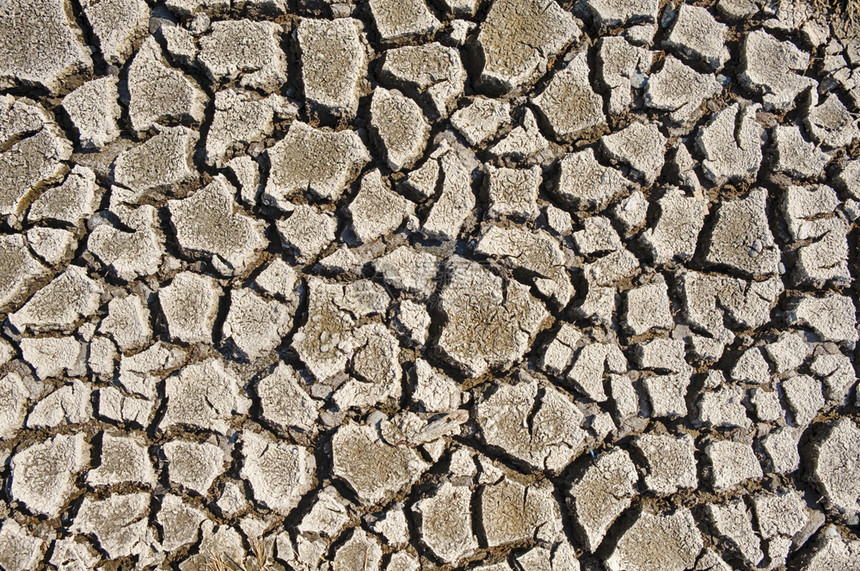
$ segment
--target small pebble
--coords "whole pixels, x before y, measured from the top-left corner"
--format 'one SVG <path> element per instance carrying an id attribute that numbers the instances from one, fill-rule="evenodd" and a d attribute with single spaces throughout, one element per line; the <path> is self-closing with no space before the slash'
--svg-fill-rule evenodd
<path id="1" fill-rule="evenodd" d="M 631 86 L 638 89 L 644 88 L 648 81 L 648 76 L 644 74 L 636 72 L 631 77 Z"/>
<path id="2" fill-rule="evenodd" d="M 778 265 L 778 272 L 781 276 L 782 275 L 786 273 L 786 268 L 784 264 L 785 263 L 780 262 Z"/>
<path id="3" fill-rule="evenodd" d="M 196 15 L 189 25 L 189 31 L 194 35 L 200 35 L 204 33 L 209 30 L 211 23 L 209 16 L 204 13 Z"/>

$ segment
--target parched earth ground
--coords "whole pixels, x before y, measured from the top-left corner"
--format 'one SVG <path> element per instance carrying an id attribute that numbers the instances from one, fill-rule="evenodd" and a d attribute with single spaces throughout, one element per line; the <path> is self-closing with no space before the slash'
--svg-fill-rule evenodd
<path id="1" fill-rule="evenodd" d="M 674 570 L 860 570 L 860 413 L 856 377 L 860 190 L 860 42 L 806 3 L 727 0 L 679 3 L 654 0 L 166 0 L 0 0 L 0 494 L 0 569 L 25 570 L 260 568 L 301 570 L 670 571 Z"/>

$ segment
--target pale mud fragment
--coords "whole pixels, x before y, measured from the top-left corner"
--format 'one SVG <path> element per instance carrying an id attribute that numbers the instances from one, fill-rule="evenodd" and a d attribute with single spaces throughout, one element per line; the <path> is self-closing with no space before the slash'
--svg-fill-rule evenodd
<path id="1" fill-rule="evenodd" d="M 196 59 L 212 83 L 220 84 L 237 80 L 240 86 L 269 93 L 277 91 L 287 80 L 287 66 L 286 57 L 280 46 L 282 27 L 274 22 L 262 21 L 236 20 L 212 22 L 211 32 L 199 40 L 200 51 Z"/>
<path id="2" fill-rule="evenodd" d="M 813 330 L 822 340 L 845 344 L 849 347 L 853 347 L 858 338 L 854 304 L 852 298 L 832 293 L 828 293 L 821 297 L 795 297 L 790 302 L 787 317 L 788 323 L 808 327 Z"/>
<path id="3" fill-rule="evenodd" d="M 133 129 L 139 133 L 146 132 L 155 125 L 179 120 L 197 123 L 202 122 L 207 96 L 194 80 L 180 71 L 169 66 L 164 58 L 159 44 L 153 37 L 149 37 L 137 52 L 128 68 L 127 85 L 129 100 L 129 117 Z"/>
<path id="4" fill-rule="evenodd" d="M 296 291 L 296 285 L 298 280 L 298 276 L 292 266 L 280 258 L 275 258 L 256 276 L 254 283 L 261 291 L 272 297 L 288 300 L 294 298 Z"/>
<path id="5" fill-rule="evenodd" d="M 371 127 L 379 145 L 384 151 L 388 168 L 395 172 L 411 168 L 422 156 L 427 143 L 427 139 L 430 129 L 421 109 L 416 102 L 396 91 L 377 88 L 373 93 L 370 106 Z"/>
<path id="6" fill-rule="evenodd" d="M 472 493 L 468 486 L 453 485 L 446 481 L 436 488 L 431 495 L 416 502 L 412 509 L 420 516 L 420 537 L 424 544 L 444 563 L 455 565 L 474 554 L 478 547 L 477 539 L 473 533 L 471 507 Z"/>
<path id="7" fill-rule="evenodd" d="M 853 362 L 850 357 L 840 354 L 828 355 L 818 355 L 810 364 L 810 372 L 822 381 L 827 402 L 837 406 L 842 406 L 847 402 L 851 389 L 857 383 L 857 377 Z"/>
<path id="8" fill-rule="evenodd" d="M 553 375 L 559 375 L 565 371 L 570 364 L 576 347 L 578 342 L 582 337 L 582 333 L 569 323 L 562 323 L 549 342 L 546 346 L 538 362 L 538 366 L 543 370 Z"/>
<path id="9" fill-rule="evenodd" d="M 751 424 L 742 402 L 745 397 L 745 393 L 741 387 L 723 386 L 714 391 L 702 393 L 697 403 L 698 415 L 695 421 L 705 426 L 724 428 L 749 428 Z"/>
<path id="10" fill-rule="evenodd" d="M 180 485 L 205 497 L 214 480 L 224 471 L 229 459 L 228 454 L 217 445 L 205 442 L 201 443 L 179 440 L 173 440 L 164 444 L 161 448 L 167 463 L 167 470 L 169 481 Z"/>
<path id="11" fill-rule="evenodd" d="M 389 234 L 398 228 L 404 220 L 413 215 L 415 206 L 412 202 L 390 190 L 388 180 L 383 178 L 378 169 L 366 173 L 362 179 L 359 191 L 347 208 L 351 221 L 350 227 L 359 243 L 367 243 Z"/>
<path id="12" fill-rule="evenodd" d="M 426 252 L 420 252 L 408 246 L 400 246 L 387 254 L 379 258 L 373 262 L 373 267 L 386 284 L 394 288 L 426 297 L 432 294 L 436 288 L 438 282 L 437 275 L 439 270 L 440 258 L 433 254 Z"/>
<path id="13" fill-rule="evenodd" d="M 95 173 L 89 168 L 75 165 L 69 174 L 61 185 L 47 189 L 30 205 L 27 220 L 33 222 L 59 221 L 77 227 L 97 209 L 97 189 Z"/>
<path id="14" fill-rule="evenodd" d="M 831 524 L 820 533 L 812 549 L 802 557 L 802 570 L 807 571 L 826 571 L 831 570 L 850 571 L 856 566 L 856 562 L 860 556 L 860 541 L 855 540 L 845 541 L 835 526 Z"/>
<path id="15" fill-rule="evenodd" d="M 605 117 L 603 113 L 603 99 L 595 93 L 589 81 L 589 69 L 587 59 L 587 53 L 583 51 L 576 56 L 562 69 L 556 73 L 541 93 L 531 99 L 543 119 L 549 126 L 550 132 L 556 140 L 564 142 L 571 141 L 588 133 L 596 131 L 605 126 Z"/>
<path id="16" fill-rule="evenodd" d="M 756 329 L 770 321 L 770 314 L 784 288 L 779 276 L 775 276 L 763 281 L 751 282 L 738 278 L 706 274 L 692 271 L 685 271 L 680 274 L 679 289 L 683 301 L 684 315 L 688 323 L 705 331 L 713 338 L 719 340 L 727 340 L 733 337 L 729 326 L 733 329 Z M 723 317 L 729 317 L 728 327 Z"/>
<path id="17" fill-rule="evenodd" d="M 287 220 L 277 220 L 276 227 L 279 235 L 284 246 L 290 249 L 298 261 L 306 263 L 315 258 L 336 239 L 337 219 L 329 213 L 310 205 L 296 205 Z"/>
<path id="18" fill-rule="evenodd" d="M 108 267 L 111 273 L 122 280 L 129 281 L 154 274 L 158 271 L 165 253 L 165 239 L 161 232 L 157 209 L 150 205 L 143 205 L 134 209 L 121 205 L 117 205 L 107 212 L 100 213 L 93 219 L 99 222 L 88 236 L 87 243 L 87 250 Z"/>
<path id="19" fill-rule="evenodd" d="M 190 272 L 182 272 L 174 276 L 170 284 L 161 288 L 158 294 L 159 303 L 166 319 L 169 333 L 172 338 L 187 343 L 212 342 L 212 331 L 218 310 L 218 300 L 222 292 L 216 281 L 210 277 Z"/>
<path id="20" fill-rule="evenodd" d="M 771 561 L 770 566 L 784 565 L 791 549 L 801 546 L 803 540 L 797 537 L 811 521 L 812 517 L 802 496 L 796 491 L 790 488 L 780 488 L 773 493 L 765 492 L 754 495 L 752 501 L 760 534 L 766 542 L 765 546 Z"/>
<path id="21" fill-rule="evenodd" d="M 712 233 L 706 247 L 705 261 L 713 265 L 725 266 L 744 275 L 758 278 L 777 275 L 780 261 L 780 249 L 775 243 L 770 229 L 766 212 L 767 202 L 767 192 L 763 189 L 754 189 L 741 199 L 722 201 L 718 207 Z"/>
<path id="22" fill-rule="evenodd" d="M 246 358 L 253 359 L 271 351 L 281 344 L 283 338 L 292 327 L 294 307 L 274 300 L 267 301 L 250 289 L 244 288 L 230 291 L 230 308 L 222 327 L 222 337 L 225 341 L 229 340 Z"/>
<path id="23" fill-rule="evenodd" d="M 630 167 L 636 175 L 642 178 L 646 184 L 652 184 L 659 175 L 663 167 L 665 158 L 666 139 L 655 124 L 651 123 L 647 124 L 634 120 L 630 125 L 619 131 L 602 137 L 599 143 L 610 158 Z"/>
<path id="24" fill-rule="evenodd" d="M 534 547 L 516 557 L 517 564 L 523 569 L 538 571 L 580 571 L 580 565 L 576 557 L 574 549 L 564 538 L 551 548 L 540 546 Z"/>
<path id="25" fill-rule="evenodd" d="M 535 469 L 559 472 L 584 449 L 587 434 L 581 426 L 585 417 L 565 394 L 547 385 L 540 384 L 523 373 L 519 382 L 515 384 L 499 384 L 496 389 L 477 404 L 477 420 L 484 440 L 487 444 L 523 461 Z"/>
<path id="26" fill-rule="evenodd" d="M 356 495 L 361 503 L 369 505 L 376 504 L 397 494 L 414 483 L 429 466 L 414 450 L 404 445 L 391 445 L 382 440 L 374 426 L 355 424 L 351 422 L 339 428 L 332 439 L 333 472 L 335 476 L 344 481 Z"/>
<path id="27" fill-rule="evenodd" d="M 690 511 L 684 507 L 678 507 L 674 512 L 653 514 L 642 510 L 638 513 L 632 526 L 625 531 L 606 562 L 606 566 L 609 571 L 682 571 L 693 567 L 703 547 L 703 541 Z"/>
<path id="28" fill-rule="evenodd" d="M 254 98 L 249 92 L 228 89 L 215 94 L 215 110 L 213 119 L 206 136 L 206 162 L 210 165 L 222 166 L 229 151 L 239 147 L 243 148 L 252 143 L 261 141 L 265 138 L 271 136 L 274 126 L 273 121 L 276 116 L 293 118 L 297 113 L 296 106 L 277 94 L 263 99 Z"/>
<path id="29" fill-rule="evenodd" d="M 581 32 L 573 16 L 554 2 L 547 3 L 536 0 L 503 0 L 492 5 L 480 29 L 477 41 L 479 57 L 483 64 L 479 82 L 485 90 L 504 93 L 527 86 L 546 71 L 549 59 L 559 54 L 569 43 L 578 41 Z"/>
<path id="30" fill-rule="evenodd" d="M 841 519 L 852 520 L 860 513 L 860 479 L 858 479 L 858 466 L 860 466 L 860 430 L 854 422 L 846 417 L 830 424 L 822 438 L 813 444 L 808 455 L 804 460 L 810 463 L 809 479 L 823 494 L 828 508 Z"/>
<path id="31" fill-rule="evenodd" d="M 83 424 L 92 418 L 91 391 L 88 385 L 76 379 L 72 383 L 61 387 L 48 395 L 35 404 L 27 417 L 27 428 L 51 428 L 66 424 Z M 14 404 L 10 403 L 10 412 L 14 412 L 15 408 Z"/>
<path id="32" fill-rule="evenodd" d="M 5 3 L 0 11 L 0 79 L 0 85 L 5 89 L 20 85 L 42 87 L 54 94 L 62 91 L 66 80 L 77 74 L 91 71 L 93 66 L 91 55 L 84 45 L 82 32 L 75 24 L 70 3 L 65 0 L 13 0 Z"/>
<path id="33" fill-rule="evenodd" d="M 761 439 L 761 445 L 767 457 L 769 470 L 777 474 L 787 474 L 796 471 L 800 464 L 800 456 L 798 450 L 798 440 L 801 431 L 786 426 L 773 431 Z M 774 418 L 771 414 L 767 419 Z M 760 418 L 765 415 L 758 414 Z M 777 393 L 766 393 L 775 395 Z"/>
<path id="34" fill-rule="evenodd" d="M 317 116 L 331 117 L 343 122 L 351 121 L 355 117 L 358 107 L 359 83 L 367 74 L 365 48 L 362 42 L 359 22 L 350 18 L 341 18 L 331 21 L 303 18 L 300 22 L 295 33 L 301 61 L 301 75 L 304 92 L 311 113 Z"/>
<path id="35" fill-rule="evenodd" d="M 605 402 L 608 398 L 604 389 L 604 375 L 609 374 L 610 378 L 627 371 L 627 360 L 617 345 L 610 343 L 587 343 L 578 352 L 572 366 L 563 376 L 564 382 L 570 385 L 580 393 L 595 402 Z M 572 339 L 567 343 L 573 343 Z"/>
<path id="36" fill-rule="evenodd" d="M 809 54 L 802 51 L 789 41 L 780 41 L 762 29 L 746 33 L 741 48 L 741 73 L 739 77 L 741 84 L 761 96 L 765 109 L 782 110 L 791 108 L 799 95 L 809 89 L 815 89 L 819 83 L 813 79 L 802 75 L 809 68 L 810 58 Z"/>
<path id="37" fill-rule="evenodd" d="M 41 337 L 39 338 L 25 338 L 20 341 L 20 347 L 22 355 L 25 361 L 32 366 L 41 381 L 52 377 L 59 377 L 65 374 L 70 376 L 80 374 L 82 347 L 81 343 L 73 337 Z"/>
<path id="38" fill-rule="evenodd" d="M 161 25 L 156 32 L 156 37 L 161 39 L 165 46 L 165 50 L 170 60 L 175 64 L 183 66 L 192 66 L 197 56 L 199 49 L 194 36 L 189 30 L 181 26 Z"/>
<path id="39" fill-rule="evenodd" d="M 453 152 L 449 152 L 441 157 L 440 164 L 443 178 L 441 192 L 421 226 L 421 232 L 430 238 L 440 240 L 455 240 L 458 236 L 463 225 L 472 213 L 476 204 L 476 197 L 472 190 L 471 168 Z"/>
<path id="40" fill-rule="evenodd" d="M 40 332 L 53 331 L 71 331 L 79 319 L 92 315 L 98 308 L 103 289 L 101 285 L 87 276 L 86 270 L 80 266 L 70 265 L 64 272 L 39 290 L 16 312 L 9 315 L 9 322 L 20 331 Z"/>
<path id="41" fill-rule="evenodd" d="M 426 306 L 407 299 L 402 301 L 396 306 L 392 324 L 393 328 L 401 335 L 401 339 L 405 340 L 407 345 L 422 346 L 426 343 L 429 334 L 429 330 L 431 323 L 431 319 Z"/>
<path id="42" fill-rule="evenodd" d="M 150 15 L 150 8 L 144 0 L 86 0 L 81 2 L 84 14 L 92 31 L 98 40 L 100 50 L 106 62 L 113 65 L 122 66 L 130 55 L 142 41 L 148 30 Z"/>
<path id="43" fill-rule="evenodd" d="M 101 556 L 85 538 L 79 536 L 75 537 L 69 537 L 56 540 L 53 544 L 52 553 L 49 562 L 59 571 L 77 571 L 83 568 L 94 568 L 100 560 Z M 5 567 L 9 563 L 3 562 L 1 563 Z M 25 569 L 31 569 L 34 567 L 29 565 Z M 33 552 L 28 549 L 28 554 Z"/>
<path id="44" fill-rule="evenodd" d="M 624 311 L 622 317 L 625 330 L 634 335 L 642 335 L 654 329 L 672 329 L 674 325 L 667 285 L 663 276 L 659 274 L 649 282 L 625 292 L 624 297 Z"/>
<path id="45" fill-rule="evenodd" d="M 540 162 L 540 155 L 550 147 L 550 143 L 540 131 L 536 117 L 530 107 L 523 111 L 521 124 L 514 128 L 503 138 L 488 149 L 490 155 L 498 160 Z"/>
<path id="46" fill-rule="evenodd" d="M 636 22 L 656 22 L 659 5 L 658 0 L 587 0 L 584 4 L 595 25 L 602 33 L 613 27 L 624 26 Z"/>
<path id="47" fill-rule="evenodd" d="M 286 442 L 277 442 L 266 436 L 252 432 L 244 431 L 242 450 L 244 459 L 241 474 L 250 484 L 255 500 L 280 514 L 286 515 L 297 506 L 301 498 L 313 487 L 316 463 L 312 452 L 303 446 L 292 445 Z"/>
<path id="48" fill-rule="evenodd" d="M 836 148 L 849 145 L 860 137 L 860 129 L 856 118 L 834 94 L 827 96 L 820 105 L 809 105 L 804 121 L 807 128 L 811 133 L 816 142 L 830 148 Z"/>
<path id="49" fill-rule="evenodd" d="M 112 171 L 113 180 L 116 184 L 130 191 L 125 191 L 116 187 L 112 190 L 112 202 L 122 201 L 132 203 L 136 203 L 146 196 L 161 191 L 167 193 L 196 179 L 198 175 L 192 163 L 192 153 L 199 136 L 197 132 L 184 127 L 159 128 L 158 133 L 139 146 L 132 147 L 118 155 L 113 164 Z"/>
<path id="50" fill-rule="evenodd" d="M 29 533 L 27 529 L 18 524 L 14 519 L 9 518 L 4 521 L 0 530 L 0 566 L 7 571 L 26 571 L 38 568 L 47 547 L 44 540 Z"/>
<path id="51" fill-rule="evenodd" d="M 35 198 L 33 192 L 49 183 L 60 182 L 69 169 L 62 163 L 71 157 L 72 146 L 50 114 L 37 104 L 25 99 L 17 99 L 10 95 L 4 95 L 0 101 L 0 168 L 5 173 L 0 182 L 0 215 L 11 215 L 15 217 L 22 215 L 27 203 Z"/>
<path id="52" fill-rule="evenodd" d="M 713 184 L 718 185 L 728 182 L 750 182 L 756 178 L 762 162 L 762 139 L 763 129 L 755 118 L 760 105 L 752 104 L 742 108 L 739 103 L 735 103 L 712 116 L 706 125 L 699 128 L 696 137 L 696 145 L 704 157 L 702 168 L 706 176 Z"/>
<path id="53" fill-rule="evenodd" d="M 644 457 L 647 470 L 644 480 L 645 485 L 648 490 L 661 495 L 669 495 L 683 489 L 697 489 L 698 481 L 694 443 L 692 438 L 687 435 L 674 436 L 670 435 L 644 434 L 634 438 L 633 444 L 639 453 Z"/>
<path id="54" fill-rule="evenodd" d="M 44 514 L 52 519 L 60 515 L 71 496 L 78 490 L 75 474 L 87 466 L 89 447 L 82 432 L 75 435 L 58 435 L 48 440 L 34 444 L 15 453 L 9 462 L 11 477 L 9 492 L 12 497 L 26 505 L 31 512 Z"/>
<path id="55" fill-rule="evenodd" d="M 524 354 L 531 339 L 541 327 L 548 314 L 543 305 L 529 294 L 527 288 L 514 281 L 505 283 L 502 279 L 476 263 L 455 256 L 446 268 L 449 276 L 440 294 L 440 309 L 448 317 L 437 343 L 438 347 L 448 361 L 468 375 L 474 377 L 479 376 L 491 368 L 509 367 Z"/>
<path id="56" fill-rule="evenodd" d="M 562 530 L 562 520 L 559 505 L 554 496 L 554 487 L 547 479 L 526 486 L 508 475 L 496 483 L 482 487 L 478 492 L 479 512 L 482 516 L 479 529 L 483 535 L 488 547 L 493 548 L 516 542 L 534 539 L 547 542 L 555 539 Z"/>
<path id="57" fill-rule="evenodd" d="M 401 379 L 402 373 L 399 358 L 399 346 L 397 338 L 383 325 L 376 323 L 370 323 L 352 331 L 355 350 L 348 370 L 352 377 L 338 388 L 333 399 L 336 405 L 343 410 L 353 407 L 367 407 L 375 405 L 390 397 L 396 399 L 401 396 Z"/>
<path id="58" fill-rule="evenodd" d="M 320 404 L 309 396 L 304 388 L 304 383 L 293 368 L 283 363 L 279 363 L 273 372 L 261 379 L 257 385 L 256 390 L 262 409 L 262 418 L 283 430 L 291 428 L 310 433 L 315 430 L 314 424 L 318 417 Z"/>
<path id="59" fill-rule="evenodd" d="M 222 433 L 227 432 L 230 420 L 235 413 L 241 414 L 247 410 L 250 404 L 248 400 L 243 394 L 239 385 L 240 381 L 231 373 L 225 370 L 221 360 L 217 358 L 210 358 L 201 362 L 189 364 L 176 373 L 168 377 L 165 383 L 165 392 L 168 402 L 164 416 L 159 424 L 161 431 L 179 425 Z"/>
<path id="60" fill-rule="evenodd" d="M 510 217 L 531 220 L 537 219 L 539 213 L 537 199 L 542 176 L 540 168 L 536 166 L 526 169 L 497 168 L 487 164 L 488 180 L 485 190 L 488 206 L 485 217 L 492 218 Z"/>
<path id="61" fill-rule="evenodd" d="M 634 78 L 647 73 L 653 60 L 653 52 L 641 47 L 635 46 L 622 37 L 612 36 L 600 38 L 597 46 L 596 65 L 598 78 L 603 87 L 609 91 L 607 110 L 610 115 L 618 115 L 627 111 L 633 103 L 632 89 Z M 655 81 L 653 76 L 648 83 Z"/>
<path id="62" fill-rule="evenodd" d="M 118 101 L 117 78 L 113 77 L 104 77 L 88 81 L 67 95 L 63 100 L 62 106 L 70 118 L 78 135 L 79 145 L 85 149 L 100 149 L 115 140 L 121 133 L 117 122 L 121 114 L 121 109 Z"/>
<path id="63" fill-rule="evenodd" d="M 785 400 L 791 413 L 791 419 L 794 426 L 801 427 L 808 426 L 814 419 L 819 411 L 824 408 L 825 402 L 820 381 L 807 375 L 796 375 L 779 383 Z"/>
<path id="64" fill-rule="evenodd" d="M 311 536 L 318 536 L 336 538 L 350 521 L 352 514 L 352 504 L 347 500 L 332 486 L 327 486 L 316 494 L 312 507 L 302 519 L 297 528 L 300 534 Z"/>
<path id="65" fill-rule="evenodd" d="M 682 125 L 698 119 L 703 112 L 702 105 L 704 101 L 716 97 L 722 92 L 722 88 L 713 75 L 699 73 L 670 55 L 665 58 L 661 69 L 649 77 L 644 97 L 644 101 L 649 107 L 668 112 L 668 117 L 673 124 Z M 685 8 L 690 6 L 683 4 Z"/>
<path id="66" fill-rule="evenodd" d="M 63 261 L 68 262 L 72 255 L 77 244 L 73 234 L 68 230 L 44 227 L 34 227 L 26 232 L 27 240 L 33 252 L 43 261 L 53 267 L 58 267 Z"/>
<path id="67" fill-rule="evenodd" d="M 454 109 L 457 98 L 463 94 L 465 80 L 467 75 L 457 49 L 435 42 L 416 46 L 408 46 L 386 50 L 380 72 L 380 80 L 385 84 L 400 88 L 409 95 L 425 99 L 436 116 L 446 118 Z"/>
<path id="68" fill-rule="evenodd" d="M 306 190 L 316 198 L 329 201 L 337 200 L 363 167 L 371 158 L 366 148 L 356 133 L 350 130 L 334 132 L 315 128 L 301 122 L 293 122 L 285 136 L 267 151 L 270 166 L 269 177 L 261 200 L 266 204 L 275 205 L 286 211 L 294 209 L 288 199 L 293 195 Z"/>
<path id="69" fill-rule="evenodd" d="M 120 390 L 114 387 L 98 389 L 98 416 L 111 421 L 136 427 L 146 427 L 152 418 L 155 406 L 153 402 L 145 399 L 130 397 L 123 395 Z"/>
<path id="70" fill-rule="evenodd" d="M 355 527 L 348 540 L 339 547 L 334 555 L 332 566 L 333 570 L 361 569 L 374 570 L 379 570 L 382 558 L 382 549 L 374 535 L 369 534 L 360 527 Z"/>
<path id="71" fill-rule="evenodd" d="M 838 285 L 850 284 L 851 278 L 848 268 L 848 236 L 849 223 L 837 215 L 836 211 L 839 201 L 835 191 L 828 186 L 820 185 L 809 187 L 791 186 L 786 189 L 781 202 L 781 206 L 789 232 L 794 240 L 799 242 L 791 274 L 793 281 L 801 285 L 810 285 L 822 290 L 828 282 Z"/>
<path id="72" fill-rule="evenodd" d="M 133 436 L 124 436 L 120 433 L 113 433 L 103 432 L 101 438 L 101 447 L 99 451 L 99 466 L 87 472 L 86 481 L 91 486 L 107 486 L 126 483 L 137 483 L 151 486 L 155 485 L 156 475 L 150 460 L 147 447 L 141 443 L 140 439 Z"/>
<path id="73" fill-rule="evenodd" d="M 578 538 L 589 552 L 595 552 L 602 542 L 609 528 L 619 515 L 629 507 L 636 492 L 636 485 L 638 478 L 636 468 L 627 452 L 621 449 L 616 449 L 601 456 L 577 479 L 570 486 L 568 501 L 575 523 L 575 530 Z"/>
<path id="74" fill-rule="evenodd" d="M 344 370 L 349 359 L 353 345 L 350 334 L 355 324 L 355 319 L 351 314 L 340 307 L 338 303 L 344 296 L 344 287 L 339 284 L 328 284 L 315 276 L 308 279 L 308 320 L 294 336 L 292 344 L 298 355 L 317 380 L 323 381 Z"/>
<path id="75" fill-rule="evenodd" d="M 587 148 L 583 150 L 568 154 L 561 160 L 561 165 L 559 179 L 553 190 L 556 195 L 567 203 L 577 208 L 593 210 L 601 210 L 616 198 L 635 186 L 632 182 L 628 180 L 616 169 L 602 165 L 597 161 L 591 148 Z"/>
<path id="76" fill-rule="evenodd" d="M 208 259 L 219 274 L 227 276 L 242 274 L 250 268 L 267 242 L 263 232 L 263 224 L 240 209 L 234 200 L 235 190 L 223 176 L 218 176 L 207 185 L 185 199 L 167 201 L 171 225 L 176 235 L 177 242 L 188 257 Z"/>
<path id="77" fill-rule="evenodd" d="M 751 515 L 742 499 L 736 499 L 723 504 L 707 504 L 706 510 L 717 534 L 723 537 L 745 564 L 758 567 L 765 555 L 762 550 L 760 538 L 756 534 L 753 528 Z"/>
<path id="78" fill-rule="evenodd" d="M 574 292 L 566 268 L 565 256 L 557 242 L 543 230 L 529 231 L 513 228 L 504 229 L 499 226 L 490 226 L 478 240 L 474 251 L 479 254 L 500 259 L 507 265 L 524 270 L 533 276 L 530 280 L 540 294 L 548 299 L 555 308 L 562 309 L 567 305 Z"/>
<path id="79" fill-rule="evenodd" d="M 36 281 L 48 273 L 48 269 L 29 253 L 26 242 L 22 235 L 2 235 L 0 239 L 0 310 L 9 310 L 24 301 L 24 297 Z"/>
<path id="80" fill-rule="evenodd" d="M 775 145 L 776 163 L 773 168 L 778 172 L 784 173 L 792 177 L 800 179 L 813 179 L 818 177 L 832 158 L 830 154 L 823 151 L 813 142 L 805 140 L 798 126 L 785 126 L 777 125 L 772 132 L 772 137 Z"/>
<path id="81" fill-rule="evenodd" d="M 592 216 L 582 221 L 582 229 L 573 232 L 571 237 L 579 254 L 587 258 L 592 258 L 596 256 L 602 256 L 623 249 L 623 245 L 618 235 L 607 218 L 600 216 Z"/>
<path id="82" fill-rule="evenodd" d="M 733 380 L 750 383 L 764 384 L 770 379 L 770 370 L 767 362 L 764 358 L 760 348 L 754 347 L 745 350 L 741 353 L 730 373 Z"/>
<path id="83" fill-rule="evenodd" d="M 407 552 L 395 552 L 390 559 L 385 571 L 420 571 L 420 563 L 416 557 Z"/>
<path id="84" fill-rule="evenodd" d="M 376 28 L 383 42 L 390 43 L 402 41 L 417 36 L 430 34 L 442 25 L 428 8 L 423 0 L 370 0 L 369 4 Z"/>
<path id="85" fill-rule="evenodd" d="M 147 493 L 112 494 L 105 499 L 96 499 L 85 497 L 74 520 L 71 531 L 83 534 L 90 534 L 96 538 L 100 547 L 105 551 L 110 559 L 116 559 L 133 555 L 141 555 L 150 548 L 149 543 L 155 540 L 153 531 L 147 529 L 150 497 Z"/>
<path id="86" fill-rule="evenodd" d="M 710 478 L 713 489 L 719 493 L 730 489 L 750 479 L 759 479 L 764 476 L 759 462 L 752 448 L 749 444 L 727 440 L 713 441 L 705 447 L 704 451 L 710 465 Z"/>
<path id="87" fill-rule="evenodd" d="M 197 541 L 200 525 L 207 518 L 203 511 L 186 503 L 179 495 L 167 494 L 161 498 L 159 510 L 156 517 L 156 521 L 163 531 L 164 537 L 160 545 L 166 550 L 171 551 L 193 542 Z"/>
<path id="88" fill-rule="evenodd" d="M 728 26 L 715 20 L 706 8 L 687 4 L 682 4 L 679 8 L 665 44 L 692 59 L 702 61 L 713 69 L 718 71 L 729 59 L 730 55 L 725 43 Z"/>
<path id="89" fill-rule="evenodd" d="M 200 534 L 203 538 L 199 541 L 197 552 L 183 560 L 178 567 L 182 571 L 198 571 L 205 570 L 206 566 L 216 559 L 243 560 L 245 551 L 241 536 L 235 528 L 226 524 L 219 524 L 207 518 L 200 526 Z"/>
<path id="90" fill-rule="evenodd" d="M 687 195 L 679 188 L 671 187 L 664 190 L 657 200 L 658 215 L 654 224 L 643 232 L 640 239 L 648 249 L 654 263 L 661 265 L 675 261 L 688 261 L 694 256 L 699 234 L 702 230 L 709 207 L 707 199 Z"/>
<path id="91" fill-rule="evenodd" d="M 425 412 L 436 412 L 449 413 L 459 408 L 469 397 L 461 391 L 459 384 L 446 374 L 431 367 L 429 363 L 422 359 L 416 359 L 412 372 L 414 386 L 412 387 L 411 400 L 421 406 Z"/>
<path id="92" fill-rule="evenodd" d="M 450 123 L 464 138 L 472 147 L 482 145 L 494 136 L 502 126 L 510 123 L 510 105 L 507 101 L 503 101 L 482 97 L 474 97 L 468 105 L 454 112 L 451 116 Z"/>

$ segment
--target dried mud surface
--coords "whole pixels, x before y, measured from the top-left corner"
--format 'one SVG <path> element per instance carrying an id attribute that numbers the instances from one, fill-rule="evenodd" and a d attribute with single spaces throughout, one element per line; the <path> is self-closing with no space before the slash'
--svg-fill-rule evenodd
<path id="1" fill-rule="evenodd" d="M 860 395 L 857 390 L 858 222 L 860 218 L 860 43 L 804 2 L 757 0 L 165 0 L 2 0 L 0 15 L 0 570 L 211 569 L 219 561 L 231 568 L 350 571 L 483 569 L 489 571 L 859 570 L 860 561 Z"/>

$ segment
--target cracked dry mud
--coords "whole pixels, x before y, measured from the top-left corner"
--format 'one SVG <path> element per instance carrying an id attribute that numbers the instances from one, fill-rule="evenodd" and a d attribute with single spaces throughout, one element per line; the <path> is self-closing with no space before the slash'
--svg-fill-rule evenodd
<path id="1" fill-rule="evenodd" d="M 578 571 L 860 570 L 860 400 L 856 376 L 860 191 L 860 41 L 803 1 L 751 0 L 0 0 L 0 567 L 3 571 L 114 569 L 209 570 L 218 560 L 232 568 L 297 571 Z"/>

